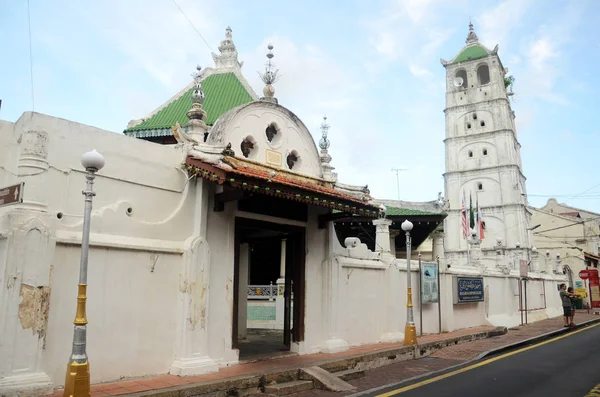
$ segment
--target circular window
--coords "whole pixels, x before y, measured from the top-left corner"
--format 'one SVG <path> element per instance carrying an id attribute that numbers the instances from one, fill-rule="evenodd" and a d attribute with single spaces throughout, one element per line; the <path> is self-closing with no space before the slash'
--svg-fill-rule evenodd
<path id="1" fill-rule="evenodd" d="M 272 122 L 266 127 L 265 132 L 266 137 L 269 144 L 273 147 L 277 147 L 281 144 L 282 140 L 282 134 L 281 130 L 278 125 L 274 122 Z"/>
<path id="2" fill-rule="evenodd" d="M 251 159 L 255 158 L 257 153 L 258 153 L 258 146 L 256 140 L 250 135 L 249 135 L 241 142 L 240 147 L 242 154 L 245 158 L 249 158 Z"/>
<path id="3" fill-rule="evenodd" d="M 295 170 L 299 169 L 302 163 L 302 159 L 301 158 L 296 150 L 293 150 L 287 155 L 286 160 L 287 165 L 290 170 Z"/>

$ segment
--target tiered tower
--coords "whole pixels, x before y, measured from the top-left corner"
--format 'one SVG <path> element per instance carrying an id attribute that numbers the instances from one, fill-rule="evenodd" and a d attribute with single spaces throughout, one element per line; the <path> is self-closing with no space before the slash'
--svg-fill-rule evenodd
<path id="1" fill-rule="evenodd" d="M 505 78 L 508 70 L 504 68 L 498 54 L 498 45 L 491 51 L 480 43 L 471 23 L 466 45 L 451 61 L 440 60 L 446 69 L 446 107 L 445 111 L 446 127 L 445 147 L 446 151 L 445 194 L 450 208 L 444 225 L 445 237 L 444 246 L 446 262 L 460 266 L 470 262 L 467 253 L 468 245 L 472 242 L 479 246 L 478 236 L 472 236 L 470 230 L 465 240 L 462 230 L 462 200 L 464 192 L 468 223 L 471 196 L 474 209 L 479 202 L 484 226 L 484 239 L 480 242 L 483 253 L 480 260 L 491 264 L 494 260 L 493 254 L 500 248 L 507 254 L 511 251 L 524 257 L 530 247 L 529 229 L 531 213 L 527 210 L 525 177 L 522 171 L 520 148 L 514 122 L 515 117 L 509 99 L 513 92 L 506 91 L 511 81 Z"/>

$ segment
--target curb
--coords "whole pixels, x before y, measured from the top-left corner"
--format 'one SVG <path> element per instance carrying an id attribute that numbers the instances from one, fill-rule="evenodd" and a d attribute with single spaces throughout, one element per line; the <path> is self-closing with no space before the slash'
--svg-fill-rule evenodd
<path id="1" fill-rule="evenodd" d="M 447 338 L 435 341 L 430 341 L 412 346 L 402 346 L 387 348 L 372 352 L 357 353 L 349 356 L 324 359 L 313 363 L 310 365 L 320 367 L 328 371 L 360 367 L 364 370 L 374 369 L 398 362 L 415 360 L 426 356 L 437 350 L 453 345 L 485 339 L 507 333 L 506 327 L 497 327 L 487 331 L 481 331 Z M 281 382 L 290 382 L 296 380 L 297 373 L 304 366 L 300 365 L 262 373 L 252 373 L 224 379 L 186 384 L 151 390 L 121 394 L 124 397 L 173 397 L 209 395 L 213 397 L 233 396 L 233 390 L 237 390 L 236 396 L 241 397 L 259 393 L 264 386 L 272 381 Z"/>
<path id="2" fill-rule="evenodd" d="M 572 328 L 564 328 L 549 332 L 539 335 L 520 341 L 483 352 L 474 359 L 468 362 L 476 361 L 489 356 L 505 351 L 524 346 L 529 345 L 535 342 L 539 342 L 550 338 L 559 335 L 568 333 L 574 330 L 586 327 L 592 325 L 596 323 L 600 323 L 600 318 L 586 321 L 578 324 Z"/>
<path id="3" fill-rule="evenodd" d="M 396 383 L 392 383 L 367 390 L 346 396 L 347 397 L 356 397 L 370 395 L 382 390 L 385 390 L 403 385 L 441 374 L 463 367 L 467 366 L 484 358 L 498 353 L 519 347 L 532 344 L 544 340 L 549 339 L 554 336 L 565 334 L 573 330 L 580 329 L 600 322 L 600 318 L 577 324 L 575 327 L 555 330 L 514 343 L 485 351 L 473 359 L 457 364 L 438 370 L 415 376 Z"/>

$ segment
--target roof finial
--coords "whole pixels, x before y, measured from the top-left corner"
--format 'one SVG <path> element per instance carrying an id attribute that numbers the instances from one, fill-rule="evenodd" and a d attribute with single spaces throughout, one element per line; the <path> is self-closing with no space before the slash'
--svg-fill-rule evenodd
<path id="1" fill-rule="evenodd" d="M 268 60 L 265 67 L 265 71 L 263 74 L 259 74 L 262 80 L 266 85 L 263 90 L 264 96 L 261 100 L 269 101 L 277 103 L 277 100 L 274 96 L 275 90 L 272 85 L 278 80 L 278 69 L 274 69 L 275 67 L 274 63 L 272 63 L 272 59 L 274 55 L 272 51 L 274 47 L 271 43 L 267 47 L 269 51 L 266 56 Z"/>
<path id="2" fill-rule="evenodd" d="M 207 115 L 206 111 L 201 107 L 205 99 L 205 95 L 202 88 L 202 77 L 201 68 L 199 65 L 196 67 L 197 71 L 191 75 L 194 77 L 194 87 L 191 93 L 191 97 L 192 107 L 187 113 L 189 121 L 188 126 L 199 126 L 202 128 L 206 127 L 205 122 Z"/>
<path id="3" fill-rule="evenodd" d="M 337 175 L 332 172 L 335 168 L 330 165 L 332 158 L 328 153 L 328 149 L 330 146 L 330 142 L 327 137 L 328 135 L 328 131 L 330 127 L 327 123 L 327 118 L 328 117 L 324 116 L 321 126 L 322 137 L 319 142 L 319 147 L 321 148 L 320 155 L 321 165 L 323 169 L 323 179 L 331 181 L 337 181 Z"/>
<path id="4" fill-rule="evenodd" d="M 240 68 L 243 66 L 243 62 L 238 62 L 238 53 L 235 45 L 232 38 L 232 29 L 228 26 L 225 33 L 225 39 L 221 41 L 219 47 L 220 55 L 212 54 L 213 59 L 215 63 L 216 68 Z"/>
<path id="5" fill-rule="evenodd" d="M 328 117 L 324 116 L 323 121 L 321 125 L 322 137 L 320 141 L 319 140 L 319 145 L 321 149 L 326 151 L 329 147 L 330 146 L 330 142 L 327 137 L 330 126 L 326 123 L 327 118 Z"/>
<path id="6" fill-rule="evenodd" d="M 478 42 L 478 38 L 474 30 L 474 28 L 472 23 L 470 20 L 469 25 L 469 31 L 468 36 L 466 40 L 466 44 L 476 43 Z"/>

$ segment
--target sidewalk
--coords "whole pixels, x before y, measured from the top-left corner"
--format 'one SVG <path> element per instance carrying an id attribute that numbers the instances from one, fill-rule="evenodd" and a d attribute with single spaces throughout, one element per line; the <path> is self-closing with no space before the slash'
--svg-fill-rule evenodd
<path id="1" fill-rule="evenodd" d="M 347 393 L 336 393 L 335 397 L 355 394 L 367 390 L 425 375 L 432 372 L 442 370 L 480 358 L 488 354 L 492 354 L 520 343 L 535 343 L 535 338 L 539 340 L 542 335 L 558 332 L 569 332 L 563 325 L 563 317 L 561 316 L 518 327 L 510 328 L 506 334 L 459 345 L 443 348 L 427 357 L 419 359 L 390 365 L 366 372 L 363 378 L 347 381 L 358 389 Z M 576 324 L 583 324 L 587 322 L 600 322 L 600 316 L 587 313 L 583 310 L 576 313 Z M 314 389 L 295 394 L 294 397 L 333 397 L 333 393 L 323 390 Z"/>
<path id="2" fill-rule="evenodd" d="M 474 359 L 493 349 L 498 349 L 552 332 L 565 331 L 562 316 L 511 329 L 506 332 L 493 327 L 482 327 L 435 335 L 428 335 L 418 338 L 418 350 L 401 344 L 380 344 L 355 347 L 345 352 L 333 354 L 316 354 L 300 356 L 290 356 L 262 361 L 253 362 L 222 368 L 216 373 L 198 376 L 181 377 L 170 375 L 165 375 L 92 385 L 91 390 L 91 397 L 124 395 L 135 396 L 174 396 L 212 394 L 230 389 L 240 389 L 240 395 L 250 394 L 242 389 L 258 393 L 265 383 L 280 383 L 292 381 L 297 375 L 298 369 L 314 366 L 320 366 L 332 372 L 338 371 L 342 368 L 358 368 L 364 372 L 364 377 L 347 381 L 358 389 L 352 392 L 335 393 L 336 396 L 343 396 L 439 370 Z M 317 389 L 296 393 L 296 397 L 331 397 L 331 392 Z M 577 323 L 596 320 L 600 321 L 600 316 L 587 314 L 583 311 L 576 314 Z M 58 390 L 52 397 L 62 397 L 62 390 Z"/>
<path id="3" fill-rule="evenodd" d="M 292 370 L 296 372 L 299 368 L 326 364 L 353 358 L 355 360 L 365 356 L 380 353 L 386 353 L 391 350 L 405 348 L 401 342 L 391 344 L 380 344 L 355 347 L 341 353 L 327 354 L 296 355 L 242 364 L 221 368 L 219 372 L 197 376 L 182 377 L 171 375 L 163 375 L 92 385 L 91 390 L 91 397 L 126 395 L 138 392 L 165 389 L 174 386 L 197 386 L 211 384 L 221 381 L 236 381 L 247 376 L 260 376 L 274 372 L 282 372 Z M 438 342 L 450 339 L 464 341 L 487 337 L 487 333 L 493 331 L 495 327 L 478 327 L 442 334 L 426 335 L 418 339 L 419 345 L 427 343 Z M 62 397 L 62 388 L 54 393 L 51 397 Z"/>

